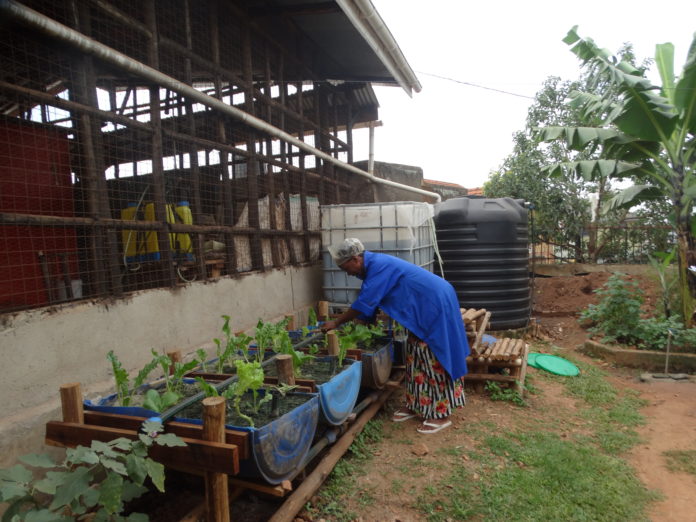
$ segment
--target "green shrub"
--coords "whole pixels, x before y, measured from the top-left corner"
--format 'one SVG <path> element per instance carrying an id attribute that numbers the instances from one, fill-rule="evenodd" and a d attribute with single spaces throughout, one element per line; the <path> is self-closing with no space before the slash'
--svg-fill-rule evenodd
<path id="1" fill-rule="evenodd" d="M 674 315 L 667 318 L 663 316 L 641 317 L 641 306 L 643 302 L 642 292 L 636 283 L 624 279 L 621 274 L 613 274 L 603 287 L 594 292 L 601 297 L 599 304 L 592 304 L 580 314 L 580 322 L 589 322 L 593 325 L 588 330 L 593 333 L 603 335 L 602 342 L 616 342 L 621 344 L 634 345 L 640 349 L 666 350 L 670 329 L 672 333 L 671 348 L 683 351 L 696 351 L 696 329 L 685 329 L 683 323 Z"/>
<path id="2" fill-rule="evenodd" d="M 590 332 L 604 335 L 603 342 L 616 342 L 628 344 L 637 344 L 640 339 L 638 335 L 640 318 L 640 308 L 643 302 L 642 292 L 636 283 L 623 279 L 620 274 L 613 274 L 602 288 L 595 290 L 595 293 L 601 297 L 600 301 L 597 305 L 592 304 L 585 310 L 581 312 L 580 321 L 590 321 L 593 325 L 589 330 Z"/>

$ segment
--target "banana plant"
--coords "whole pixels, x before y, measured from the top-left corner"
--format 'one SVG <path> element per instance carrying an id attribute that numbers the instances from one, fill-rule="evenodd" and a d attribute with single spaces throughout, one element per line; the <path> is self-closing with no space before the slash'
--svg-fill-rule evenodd
<path id="1" fill-rule="evenodd" d="M 585 120 L 598 124 L 585 127 L 549 127 L 538 130 L 543 141 L 564 140 L 571 150 L 582 151 L 593 150 L 599 152 L 597 159 L 567 162 L 546 167 L 551 174 L 569 171 L 589 181 L 605 176 L 617 179 L 631 178 L 635 184 L 618 193 L 610 203 L 609 208 L 630 207 L 652 198 L 668 198 L 672 208 L 672 224 L 677 237 L 681 307 L 681 316 L 687 326 L 692 326 L 693 305 L 696 300 L 696 279 L 687 268 L 696 264 L 696 253 L 694 249 L 694 231 L 696 224 L 692 211 L 696 195 L 696 35 L 692 42 L 681 75 L 674 76 L 674 47 L 671 43 L 657 44 L 655 59 L 663 85 L 655 86 L 645 75 L 645 71 L 619 60 L 589 38 L 581 38 L 574 26 L 564 39 L 585 67 L 589 68 L 597 81 L 607 82 L 610 87 L 601 93 L 576 91 L 570 94 L 570 107 L 579 109 Z"/>

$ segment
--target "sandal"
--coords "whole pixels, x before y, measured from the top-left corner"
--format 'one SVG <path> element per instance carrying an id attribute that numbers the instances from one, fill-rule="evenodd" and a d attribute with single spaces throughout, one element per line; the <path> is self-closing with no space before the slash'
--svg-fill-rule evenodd
<path id="1" fill-rule="evenodd" d="M 417 416 L 417 414 L 408 409 L 404 407 L 405 408 L 400 408 L 395 411 L 392 418 L 392 422 L 403 422 L 407 420 L 411 419 Z"/>
<path id="2" fill-rule="evenodd" d="M 442 423 L 432 422 L 435 420 L 425 420 L 417 429 L 418 432 L 424 434 L 433 434 L 438 432 L 452 425 L 452 421 L 448 420 Z"/>

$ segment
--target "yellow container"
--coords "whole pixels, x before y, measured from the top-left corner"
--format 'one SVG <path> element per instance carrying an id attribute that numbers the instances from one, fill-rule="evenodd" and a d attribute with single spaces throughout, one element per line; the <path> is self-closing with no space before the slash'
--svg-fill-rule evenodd
<path id="1" fill-rule="evenodd" d="M 179 233 L 177 234 L 173 234 L 174 238 L 174 244 L 179 254 L 182 254 L 189 258 L 193 256 L 192 242 L 189 233 Z M 175 208 L 176 216 L 181 223 L 191 225 L 193 222 L 191 209 L 188 201 L 180 201 Z"/>
<path id="2" fill-rule="evenodd" d="M 176 208 L 171 204 L 166 204 L 167 223 L 177 223 L 192 224 L 192 215 L 188 201 L 182 201 L 177 204 Z M 192 243 L 189 234 L 183 233 L 170 233 L 169 236 L 170 247 L 174 253 L 187 257 L 192 260 L 193 254 Z M 156 260 L 160 259 L 160 254 L 158 242 L 158 233 L 155 231 L 147 231 L 145 239 L 147 258 L 151 260 Z M 155 221 L 155 207 L 154 203 L 147 203 L 145 206 L 145 220 L 150 221 Z"/>
<path id="3" fill-rule="evenodd" d="M 144 240 L 142 234 L 137 230 L 125 229 L 121 231 L 122 239 L 122 244 L 125 258 L 127 262 L 136 262 L 141 261 L 140 255 L 144 252 Z M 123 210 L 122 208 L 120 216 L 122 220 L 133 220 L 137 219 L 137 212 L 138 208 L 136 203 L 131 202 Z"/>

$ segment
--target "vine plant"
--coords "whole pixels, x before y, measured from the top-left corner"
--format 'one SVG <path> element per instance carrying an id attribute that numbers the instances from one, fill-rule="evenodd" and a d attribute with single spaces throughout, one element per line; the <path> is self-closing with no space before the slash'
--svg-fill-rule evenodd
<path id="1" fill-rule="evenodd" d="M 144 433 L 140 433 L 137 440 L 119 438 L 106 443 L 93 440 L 90 447 L 79 446 L 73 449 L 67 449 L 65 458 L 60 464 L 45 454 L 31 454 L 20 457 L 20 461 L 30 467 L 39 470 L 36 474 L 22 463 L 0 471 L 0 501 L 9 504 L 2 518 L 2 522 L 35 521 L 55 521 L 64 522 L 78 520 L 101 521 L 122 521 L 139 522 L 148 520 L 147 515 L 139 513 L 121 516 L 125 502 L 137 498 L 147 491 L 145 480 L 149 478 L 154 486 L 162 493 L 165 489 L 164 466 L 148 457 L 148 449 L 154 445 L 167 446 L 186 446 L 184 442 L 174 434 L 163 434 L 162 423 L 155 421 L 146 421 L 143 425 Z"/>

